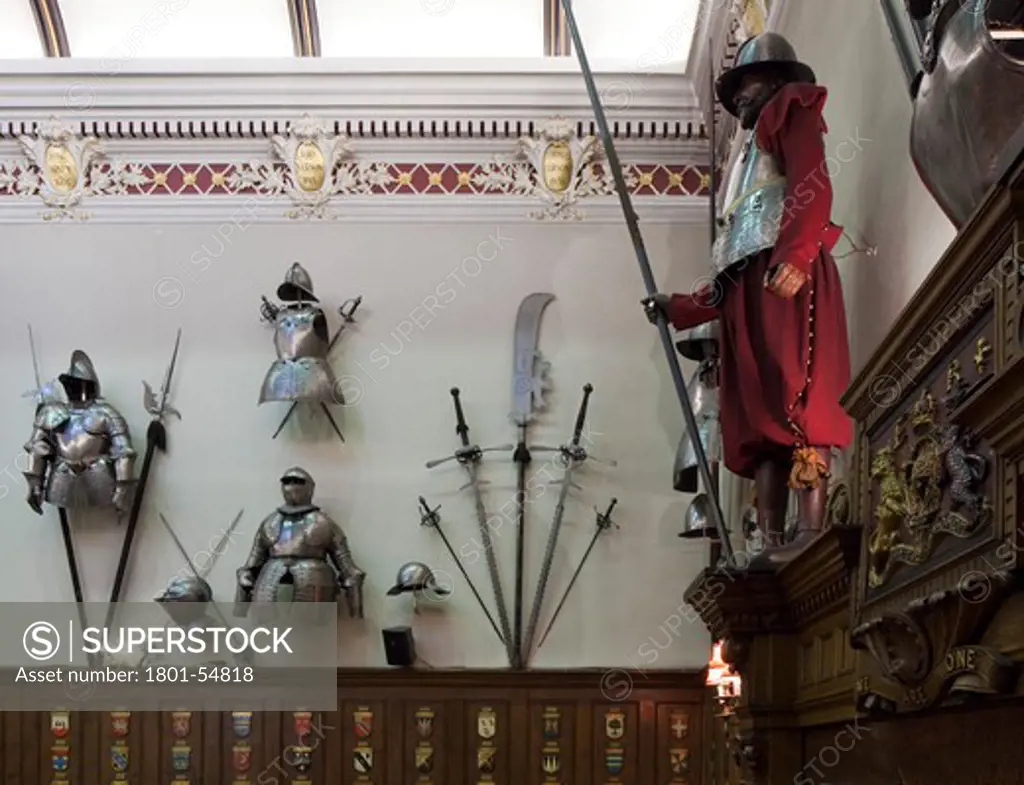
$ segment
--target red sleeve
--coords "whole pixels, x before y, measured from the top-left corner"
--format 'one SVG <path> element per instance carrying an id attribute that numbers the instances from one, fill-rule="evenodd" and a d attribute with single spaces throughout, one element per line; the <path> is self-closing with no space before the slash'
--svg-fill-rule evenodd
<path id="1" fill-rule="evenodd" d="M 771 265 L 787 263 L 807 273 L 822 247 L 829 252 L 838 241 L 842 230 L 831 222 L 832 193 L 826 162 L 823 135 L 828 131 L 822 113 L 827 97 L 826 88 L 806 83 L 791 83 L 782 88 L 764 108 L 758 122 L 756 142 L 760 148 L 781 159 L 787 182 L 780 234 L 774 249 Z"/>
<path id="2" fill-rule="evenodd" d="M 669 303 L 667 316 L 673 327 L 677 330 L 686 330 L 713 320 L 718 317 L 718 306 L 720 297 L 715 296 L 715 289 L 713 285 L 709 285 L 692 294 L 673 294 Z"/>

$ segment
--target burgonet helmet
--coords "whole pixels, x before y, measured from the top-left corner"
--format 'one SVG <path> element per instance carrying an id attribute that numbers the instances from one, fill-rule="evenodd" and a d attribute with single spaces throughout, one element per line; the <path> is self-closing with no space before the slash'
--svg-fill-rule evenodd
<path id="1" fill-rule="evenodd" d="M 816 83 L 816 76 L 811 68 L 798 60 L 793 46 L 782 36 L 776 33 L 766 32 L 748 39 L 738 50 L 733 67 L 721 75 L 716 82 L 716 94 L 723 107 L 734 116 L 738 115 L 735 97 L 743 78 L 748 74 L 766 71 L 774 71 L 784 74 L 790 81 Z"/>
<path id="2" fill-rule="evenodd" d="M 420 562 L 407 562 L 400 567 L 397 574 L 395 585 L 388 590 L 387 595 L 394 596 L 409 592 L 427 592 L 439 596 L 447 595 L 449 591 L 438 584 L 432 571 L 427 565 Z"/>
<path id="3" fill-rule="evenodd" d="M 98 397 L 100 393 L 100 385 L 97 373 L 89 356 L 83 350 L 74 350 L 71 356 L 68 371 L 57 378 L 67 391 L 69 386 L 73 386 L 84 383 L 90 386 L 93 396 Z"/>

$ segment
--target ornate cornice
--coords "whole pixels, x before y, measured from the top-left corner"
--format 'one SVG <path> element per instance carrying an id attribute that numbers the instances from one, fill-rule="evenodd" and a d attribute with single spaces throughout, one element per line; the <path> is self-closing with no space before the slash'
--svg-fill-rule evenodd
<path id="1" fill-rule="evenodd" d="M 473 63 L 411 63 L 407 61 L 321 61 L 308 59 L 278 63 L 234 61 L 214 64 L 155 61 L 110 75 L 90 61 L 52 61 L 45 71 L 33 62 L 16 61 L 0 79 L 0 223 L 72 217 L 106 221 L 224 221 L 248 209 L 260 221 L 307 217 L 362 221 L 426 221 L 526 220 L 530 217 L 619 222 L 621 214 L 609 174 L 605 171 L 585 85 L 575 65 L 557 61 L 488 64 L 488 71 L 473 70 Z M 639 216 L 647 222 L 682 223 L 706 221 L 704 164 L 706 146 L 691 84 L 680 73 L 634 75 L 612 69 L 597 77 Z M 58 211 L 39 209 L 37 195 L 46 189 L 45 160 L 23 152 L 37 147 L 42 130 L 56 123 L 96 153 L 89 162 L 63 156 L 67 172 L 75 168 L 74 201 Z M 295 185 L 294 162 L 277 154 L 308 118 L 323 139 L 345 144 L 346 159 L 319 160 L 327 169 L 315 211 L 287 209 L 298 201 L 307 206 L 309 194 Z M 544 188 L 544 155 L 555 128 L 575 153 L 563 191 Z"/>

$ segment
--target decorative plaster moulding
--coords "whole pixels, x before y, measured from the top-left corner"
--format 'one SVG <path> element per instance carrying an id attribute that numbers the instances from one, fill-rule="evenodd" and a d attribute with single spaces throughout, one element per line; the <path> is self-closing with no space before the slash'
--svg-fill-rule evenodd
<path id="1" fill-rule="evenodd" d="M 44 61 L 6 61 L 0 89 L 0 223 L 20 223 L 69 218 L 109 222 L 224 222 L 249 212 L 252 220 L 435 221 L 459 222 L 546 219 L 622 222 L 620 210 L 606 171 L 584 82 L 575 61 L 352 61 L 311 59 L 272 61 L 157 61 L 125 63 L 51 59 Z M 647 222 L 684 223 L 706 221 L 706 147 L 694 87 L 680 70 L 633 74 L 622 63 L 599 66 L 596 78 L 639 215 Z M 96 155 L 80 162 L 83 176 L 72 199 L 41 206 L 41 194 L 53 192 L 40 130 L 57 124 L 71 133 L 74 144 L 88 143 Z M 325 183 L 310 191 L 298 187 L 295 160 L 304 123 L 314 126 L 315 163 L 326 166 Z M 559 137 L 566 143 L 562 190 L 546 188 L 542 144 L 553 144 Z"/>

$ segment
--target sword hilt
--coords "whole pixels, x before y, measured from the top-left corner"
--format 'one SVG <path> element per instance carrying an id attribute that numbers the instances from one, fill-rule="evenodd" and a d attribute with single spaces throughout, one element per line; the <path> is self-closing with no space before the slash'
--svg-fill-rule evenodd
<path id="1" fill-rule="evenodd" d="M 350 322 L 354 321 L 354 314 L 362 302 L 362 295 L 345 301 L 338 309 L 339 314 L 345 322 Z"/>
<path id="2" fill-rule="evenodd" d="M 260 315 L 262 321 L 269 323 L 274 322 L 278 313 L 282 309 L 270 302 L 268 298 L 265 296 L 261 296 Z"/>
<path id="3" fill-rule="evenodd" d="M 461 402 L 459 388 L 453 387 L 450 391 L 454 404 L 457 422 L 456 428 L 456 432 L 462 442 L 463 447 L 470 447 L 469 434 L 469 430 Z"/>
<path id="4" fill-rule="evenodd" d="M 572 441 L 572 445 L 578 445 L 582 435 L 590 397 L 593 391 L 593 387 L 589 382 L 583 386 L 583 398 L 577 416 L 574 427 Z"/>
<path id="5" fill-rule="evenodd" d="M 599 530 L 604 531 L 612 527 L 619 528 L 618 524 L 611 520 L 611 515 L 618 502 L 617 498 L 613 497 L 610 502 L 605 512 L 602 513 L 598 508 L 594 508 L 597 515 L 596 524 Z"/>
<path id="6" fill-rule="evenodd" d="M 421 525 L 436 528 L 439 522 L 438 510 L 442 507 L 439 505 L 433 509 L 431 509 L 423 496 L 419 496 L 419 503 L 424 512 L 421 518 Z"/>

